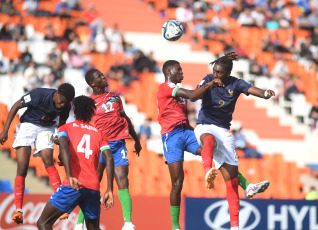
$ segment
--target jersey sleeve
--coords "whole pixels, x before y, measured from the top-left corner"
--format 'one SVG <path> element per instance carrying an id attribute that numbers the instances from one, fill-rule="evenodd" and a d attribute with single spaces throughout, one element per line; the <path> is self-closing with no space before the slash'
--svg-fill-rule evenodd
<path id="1" fill-rule="evenodd" d="M 202 80 L 197 87 L 197 88 L 202 87 L 209 82 L 213 80 L 213 76 L 212 78 L 213 75 L 209 75 L 211 74 L 208 75 L 202 79 Z"/>
<path id="2" fill-rule="evenodd" d="M 64 125 L 60 127 L 59 126 L 58 133 L 58 138 L 65 136 L 69 139 L 67 127 L 68 126 Z"/>
<path id="3" fill-rule="evenodd" d="M 123 104 L 121 99 L 119 95 L 117 95 L 118 99 L 119 106 L 119 110 L 120 112 L 124 112 Z"/>
<path id="4" fill-rule="evenodd" d="M 237 84 L 236 82 L 237 88 L 238 90 L 246 95 L 249 95 L 249 93 L 247 92 L 250 87 L 252 87 L 252 84 L 251 84 L 246 81 L 242 79 L 238 79 Z"/>
<path id="5" fill-rule="evenodd" d="M 175 84 L 171 82 L 168 83 L 163 85 L 161 89 L 161 93 L 163 97 L 176 97 L 176 95 L 177 91 L 180 87 Z"/>
<path id="6" fill-rule="evenodd" d="M 21 97 L 21 101 L 23 106 L 25 107 L 32 106 L 37 106 L 41 97 L 40 89 L 35 89 L 33 90 Z"/>

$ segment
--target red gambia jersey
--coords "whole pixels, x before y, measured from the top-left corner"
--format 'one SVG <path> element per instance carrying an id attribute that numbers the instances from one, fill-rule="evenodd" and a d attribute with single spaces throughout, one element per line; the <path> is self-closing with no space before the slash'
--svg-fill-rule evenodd
<path id="1" fill-rule="evenodd" d="M 94 100 L 96 106 L 96 110 L 95 114 L 92 119 L 97 129 L 101 131 L 104 136 L 110 141 L 114 141 L 129 138 L 129 129 L 127 120 L 119 114 L 123 111 L 123 105 L 119 95 L 112 92 L 105 92 L 105 93 L 97 96 L 93 95 L 89 96 Z"/>
<path id="2" fill-rule="evenodd" d="M 180 97 L 176 97 L 176 93 L 179 88 L 177 85 L 171 82 L 165 82 L 159 86 L 157 96 L 157 100 L 159 112 L 158 120 L 161 126 L 161 135 L 162 135 L 173 130 L 175 126 L 182 124 L 188 127 L 189 123 L 187 116 L 187 100 Z"/>
<path id="3" fill-rule="evenodd" d="M 91 124 L 76 120 L 76 121 L 66 124 L 60 127 L 58 136 L 60 137 L 64 136 L 68 137 L 69 141 L 70 160 L 72 176 L 75 177 L 82 183 L 83 187 L 94 190 L 100 190 L 100 184 L 97 171 L 97 167 L 99 162 L 99 156 L 100 152 L 106 149 L 110 149 L 108 142 L 97 129 L 93 126 Z M 69 180 L 66 178 L 63 183 L 65 185 L 70 186 Z"/>

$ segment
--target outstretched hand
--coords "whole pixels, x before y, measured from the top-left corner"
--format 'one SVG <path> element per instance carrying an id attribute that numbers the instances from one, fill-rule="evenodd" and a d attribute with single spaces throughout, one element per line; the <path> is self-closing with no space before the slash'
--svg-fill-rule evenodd
<path id="1" fill-rule="evenodd" d="M 104 209 L 106 209 L 106 210 L 111 208 L 112 206 L 113 208 L 114 202 L 113 193 L 109 191 L 108 193 L 107 190 L 103 197 L 102 204 L 106 206 L 105 207 Z"/>
<path id="2" fill-rule="evenodd" d="M 8 133 L 3 132 L 1 133 L 0 134 L 0 144 L 2 145 L 7 141 L 8 137 Z"/>
<path id="3" fill-rule="evenodd" d="M 73 189 L 78 190 L 82 189 L 82 184 L 78 179 L 74 177 L 70 177 L 69 179 L 70 185 Z"/>
<path id="4" fill-rule="evenodd" d="M 135 152 L 138 157 L 139 157 L 140 151 L 142 150 L 142 146 L 141 146 L 140 142 L 135 142 L 134 148 L 135 146 L 135 151 L 132 152 Z"/>
<path id="5" fill-rule="evenodd" d="M 272 90 L 265 90 L 264 94 L 264 98 L 267 99 L 271 98 L 272 96 L 276 96 L 275 92 Z"/>

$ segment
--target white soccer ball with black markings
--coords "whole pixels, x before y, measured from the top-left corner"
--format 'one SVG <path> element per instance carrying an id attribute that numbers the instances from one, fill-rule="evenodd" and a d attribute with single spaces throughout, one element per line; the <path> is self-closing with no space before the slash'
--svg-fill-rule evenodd
<path id="1" fill-rule="evenodd" d="M 179 22 L 176 20 L 169 20 L 165 22 L 162 28 L 162 33 L 164 38 L 169 41 L 175 41 L 179 39 L 182 36 L 183 32 L 183 27 L 180 22 Z"/>

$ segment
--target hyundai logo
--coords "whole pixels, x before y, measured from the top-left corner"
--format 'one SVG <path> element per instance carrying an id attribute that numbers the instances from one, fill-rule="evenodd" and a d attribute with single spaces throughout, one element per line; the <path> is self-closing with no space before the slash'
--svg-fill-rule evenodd
<path id="1" fill-rule="evenodd" d="M 204 213 L 204 219 L 206 224 L 212 229 L 223 230 L 228 230 L 224 226 L 230 222 L 230 218 L 228 204 L 227 200 L 223 200 L 214 203 L 208 206 Z M 261 216 L 259 210 L 253 205 L 245 201 L 240 200 L 240 214 L 239 216 L 240 230 L 253 230 L 257 227 L 260 222 Z"/>

